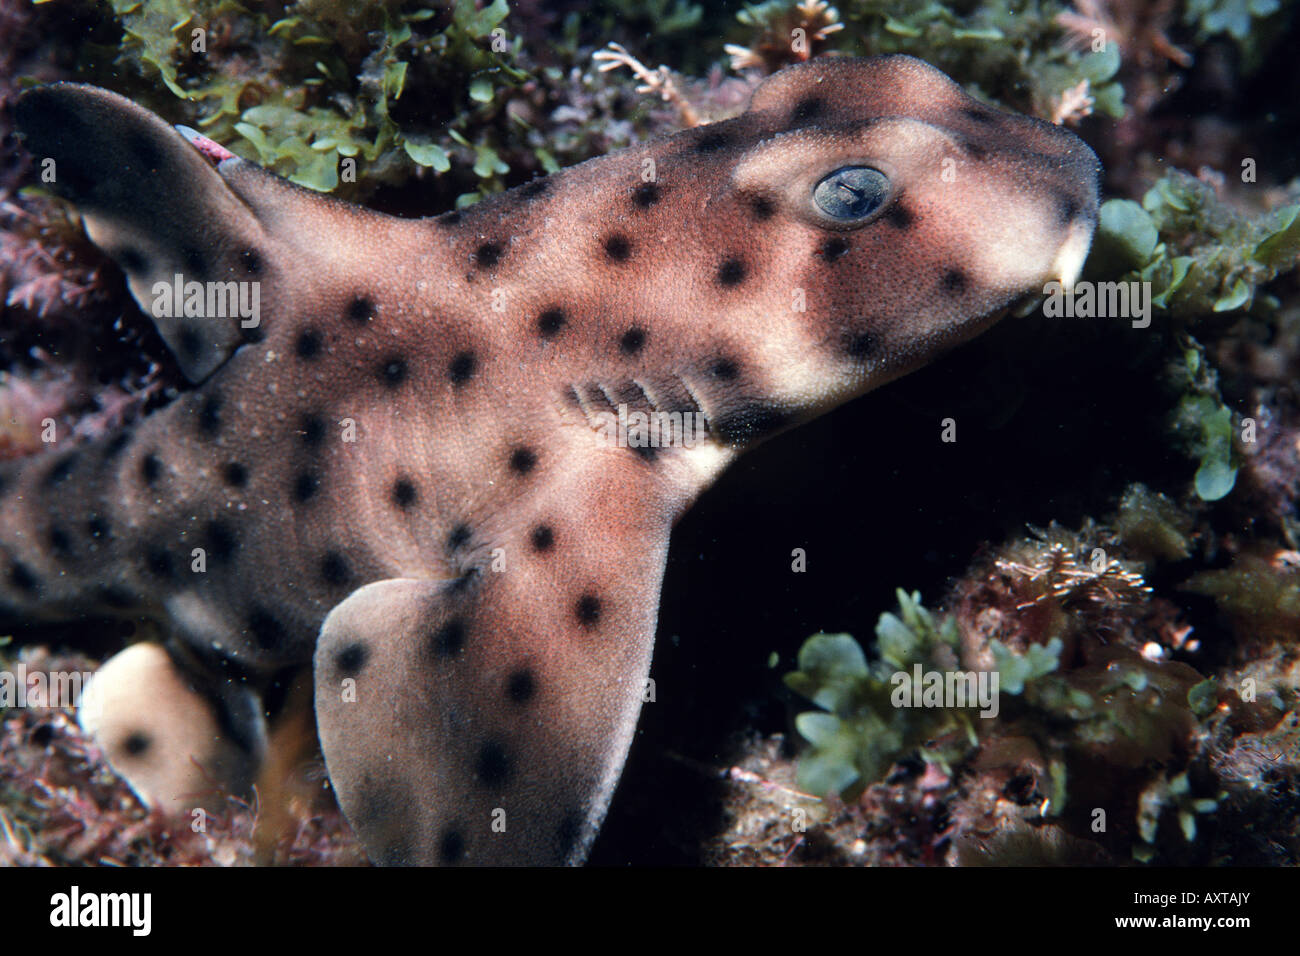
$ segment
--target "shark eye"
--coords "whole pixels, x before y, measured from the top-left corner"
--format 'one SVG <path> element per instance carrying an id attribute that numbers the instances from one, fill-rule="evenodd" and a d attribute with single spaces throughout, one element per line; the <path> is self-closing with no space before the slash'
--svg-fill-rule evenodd
<path id="1" fill-rule="evenodd" d="M 848 222 L 865 218 L 880 207 L 889 194 L 889 179 L 876 169 L 864 166 L 844 166 L 833 171 L 818 182 L 813 191 L 813 200 L 819 210 L 828 217 L 841 222 Z"/>

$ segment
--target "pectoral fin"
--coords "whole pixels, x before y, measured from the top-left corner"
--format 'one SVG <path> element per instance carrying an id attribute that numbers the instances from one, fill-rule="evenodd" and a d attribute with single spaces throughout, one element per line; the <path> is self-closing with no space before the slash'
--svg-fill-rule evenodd
<path id="1" fill-rule="evenodd" d="M 317 721 L 327 766 L 340 803 L 375 861 L 392 864 L 571 864 L 583 861 L 605 813 L 632 738 L 648 675 L 668 532 L 667 521 L 652 517 L 638 534 L 613 526 L 587 540 L 566 539 L 572 557 L 551 570 L 563 585 L 543 588 L 525 563 L 453 581 L 392 579 L 362 587 L 332 611 L 323 626 L 315 659 Z"/>

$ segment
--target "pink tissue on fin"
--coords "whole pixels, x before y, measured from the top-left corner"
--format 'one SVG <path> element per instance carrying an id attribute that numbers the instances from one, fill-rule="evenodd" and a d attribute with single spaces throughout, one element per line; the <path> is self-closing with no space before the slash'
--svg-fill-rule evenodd
<path id="1" fill-rule="evenodd" d="M 189 127 L 179 125 L 175 127 L 186 139 L 193 146 L 211 162 L 216 165 L 223 161 L 234 157 L 233 153 L 214 141 L 206 137 Z"/>

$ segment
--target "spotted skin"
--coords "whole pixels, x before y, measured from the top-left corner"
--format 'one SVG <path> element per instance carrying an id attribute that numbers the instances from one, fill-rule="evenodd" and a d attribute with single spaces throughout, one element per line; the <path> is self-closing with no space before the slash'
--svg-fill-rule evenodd
<path id="1" fill-rule="evenodd" d="M 256 676 L 288 664 L 313 662 L 319 735 L 335 793 L 374 860 L 386 863 L 570 863 L 583 861 L 602 820 L 633 734 L 650 661 L 669 530 L 691 503 L 743 449 L 905 373 L 985 328 L 1022 295 L 1077 277 L 1097 219 L 1098 163 L 1070 132 L 983 106 L 922 61 L 897 57 L 819 60 L 782 71 L 760 85 L 744 115 L 585 163 L 452 214 L 420 221 L 392 219 L 299 189 L 242 160 L 202 154 L 158 118 L 112 93 L 63 84 L 27 92 L 17 112 L 31 152 L 57 159 L 60 190 L 80 206 L 90 236 L 119 262 L 147 311 L 156 281 L 258 281 L 262 319 L 255 330 L 223 318 L 156 320 L 194 387 L 122 434 L 11 466 L 0 506 L 0 603 L 25 621 L 124 608 L 156 618 L 176 642 Z M 624 448 L 601 438 L 617 409 L 700 413 L 708 431 L 693 447 Z M 826 176 L 863 165 L 884 174 L 885 191 L 869 215 L 845 222 L 812 200 Z"/>

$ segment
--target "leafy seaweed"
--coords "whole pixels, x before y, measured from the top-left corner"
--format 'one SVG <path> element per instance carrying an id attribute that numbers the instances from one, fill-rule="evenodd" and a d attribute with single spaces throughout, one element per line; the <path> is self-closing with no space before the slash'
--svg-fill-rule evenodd
<path id="1" fill-rule="evenodd" d="M 132 71 L 157 76 L 174 95 L 198 106 L 195 122 L 213 139 L 302 185 L 326 192 L 355 181 L 352 193 L 383 183 L 407 181 L 420 167 L 444 174 L 461 157 L 479 182 L 474 197 L 501 189 L 509 168 L 494 140 L 500 132 L 483 117 L 502 114 L 508 101 L 498 91 L 517 89 L 528 76 L 510 63 L 517 45 L 500 27 L 510 11 L 507 0 L 495 0 L 479 9 L 473 0 L 458 0 L 444 11 L 401 0 L 370 4 L 330 0 L 241 8 L 229 0 L 112 0 L 124 34 L 119 60 Z M 430 123 L 420 110 L 400 108 L 403 96 L 428 97 L 430 90 L 438 93 L 428 101 L 452 107 L 446 123 Z M 238 46 L 240 56 L 208 49 L 221 44 Z M 457 141 L 451 134 L 458 125 L 466 130 Z"/>
<path id="2" fill-rule="evenodd" d="M 1104 202 L 1087 272 L 1098 277 L 1151 282 L 1153 306 L 1191 319 L 1223 312 L 1250 310 L 1258 304 L 1272 308 L 1274 301 L 1256 303 L 1260 287 L 1295 267 L 1300 253 L 1300 205 L 1289 205 L 1248 219 L 1219 200 L 1210 186 L 1179 170 L 1171 170 L 1145 193 L 1141 206 L 1129 199 L 1114 199 Z"/>
<path id="3" fill-rule="evenodd" d="M 998 674 L 1000 690 L 1013 695 L 1020 695 L 1028 682 L 1053 672 L 1058 668 L 1060 654 L 1064 645 L 1059 637 L 1054 637 L 1045 645 L 1030 645 L 1022 655 L 1008 649 L 999 641 L 995 639 L 990 642 L 990 647 Z"/>
<path id="4" fill-rule="evenodd" d="M 1185 336 L 1181 364 L 1174 364 L 1169 379 L 1183 393 L 1171 415 L 1171 432 L 1184 450 L 1199 463 L 1194 478 L 1194 490 L 1203 501 L 1216 501 L 1226 496 L 1234 487 L 1237 471 L 1234 448 L 1234 420 L 1232 412 L 1224 403 L 1219 393 L 1217 376 L 1204 359 L 1203 349 L 1195 339 Z"/>
<path id="5" fill-rule="evenodd" d="M 798 714 L 795 727 L 811 746 L 799 762 L 798 777 L 800 786 L 818 795 L 856 791 L 883 778 L 894 760 L 934 739 L 942 742 L 921 752 L 925 759 L 947 765 L 961 757 L 975 742 L 967 716 L 955 709 L 898 707 L 893 704 L 896 674 L 917 664 L 928 665 L 956 646 L 959 636 L 954 618 L 939 620 L 921 604 L 920 594 L 898 590 L 899 614 L 882 613 L 875 629 L 880 658 L 869 662 L 858 643 L 848 634 L 815 634 L 804 643 L 798 655 L 798 670 L 786 675 L 785 684 L 823 709 Z"/>

